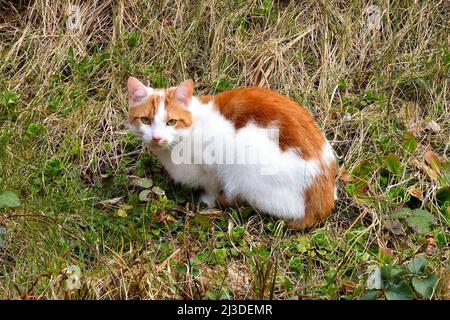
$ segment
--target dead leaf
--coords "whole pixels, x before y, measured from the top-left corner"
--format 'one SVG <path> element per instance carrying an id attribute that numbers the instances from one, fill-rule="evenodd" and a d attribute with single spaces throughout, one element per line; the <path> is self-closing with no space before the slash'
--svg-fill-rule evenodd
<path id="1" fill-rule="evenodd" d="M 221 210 L 213 209 L 206 209 L 208 210 L 200 211 L 199 213 L 200 215 L 207 216 L 212 218 L 215 217 L 219 217 L 223 216 L 223 212 Z"/>
<path id="2" fill-rule="evenodd" d="M 158 273 L 163 270 L 168 263 L 177 255 L 178 255 L 181 250 L 179 247 L 178 249 L 173 252 L 169 257 L 164 260 L 161 264 L 157 266 L 156 271 Z"/>
<path id="3" fill-rule="evenodd" d="M 431 168 L 425 164 L 421 162 L 416 159 L 412 160 L 412 163 L 416 165 L 416 167 L 423 171 L 433 180 L 437 180 L 438 178 L 438 174 Z"/>
<path id="4" fill-rule="evenodd" d="M 433 131 L 434 132 L 440 132 L 441 130 L 441 129 L 440 125 L 433 120 L 431 121 L 426 125 L 426 129 L 429 130 Z"/>
<path id="5" fill-rule="evenodd" d="M 403 224 L 402 224 L 397 220 L 386 219 L 384 222 L 384 227 L 391 232 L 396 235 L 400 235 L 403 234 Z"/>
<path id="6" fill-rule="evenodd" d="M 166 212 L 168 211 L 159 211 L 158 214 L 158 218 L 159 222 L 169 221 L 170 222 L 174 222 L 177 220 L 170 214 Z"/>
<path id="7" fill-rule="evenodd" d="M 342 170 L 344 171 L 341 171 L 339 178 L 341 181 L 347 184 L 353 182 L 353 178 L 347 170 Z"/>
<path id="8" fill-rule="evenodd" d="M 424 152 L 423 156 L 425 160 L 431 167 L 435 172 L 439 173 L 440 171 L 441 164 L 441 160 L 438 154 L 436 154 L 432 149 L 428 149 Z"/>
<path id="9" fill-rule="evenodd" d="M 436 242 L 434 238 L 432 237 L 428 237 L 426 241 L 426 254 L 429 256 L 433 255 L 436 251 Z"/>
<path id="10" fill-rule="evenodd" d="M 117 216 L 123 217 L 127 217 L 128 215 L 126 211 L 122 209 L 118 209 L 116 213 Z"/>
<path id="11" fill-rule="evenodd" d="M 227 284 L 234 290 L 238 290 L 249 289 L 251 280 L 251 275 L 248 270 L 247 266 L 236 262 L 230 264 L 227 269 L 228 273 L 227 278 Z"/>
<path id="12" fill-rule="evenodd" d="M 133 208 L 133 206 L 128 204 L 119 204 L 119 207 L 124 210 L 129 210 Z"/>
<path id="13" fill-rule="evenodd" d="M 118 198 L 114 198 L 100 201 L 99 204 L 100 204 L 106 207 L 115 205 L 121 201 L 123 197 L 116 197 Z"/>
<path id="14" fill-rule="evenodd" d="M 345 294 L 352 294 L 357 287 L 357 284 L 354 282 L 348 279 L 345 279 L 342 284 L 341 291 Z"/>
<path id="15" fill-rule="evenodd" d="M 385 247 L 381 247 L 378 249 L 384 253 L 384 255 L 391 257 L 392 257 L 393 253 L 393 250 L 391 248 Z"/>
<path id="16" fill-rule="evenodd" d="M 421 189 L 413 187 L 412 187 L 408 189 L 408 193 L 418 199 L 422 201 L 424 200 L 423 193 Z"/>

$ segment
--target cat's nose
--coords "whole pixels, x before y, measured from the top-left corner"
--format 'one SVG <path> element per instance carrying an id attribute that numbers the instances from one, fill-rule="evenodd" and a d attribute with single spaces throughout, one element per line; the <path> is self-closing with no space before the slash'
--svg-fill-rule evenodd
<path id="1" fill-rule="evenodd" d="M 152 135 L 152 140 L 156 142 L 160 141 L 162 138 L 161 136 L 157 135 Z"/>

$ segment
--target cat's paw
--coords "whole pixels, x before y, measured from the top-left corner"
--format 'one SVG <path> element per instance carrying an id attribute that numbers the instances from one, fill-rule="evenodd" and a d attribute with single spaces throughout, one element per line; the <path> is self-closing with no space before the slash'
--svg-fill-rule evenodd
<path id="1" fill-rule="evenodd" d="M 205 204 L 209 207 L 207 208 L 212 208 L 216 207 L 216 198 L 214 194 L 204 193 L 202 193 L 199 198 L 200 202 Z"/>

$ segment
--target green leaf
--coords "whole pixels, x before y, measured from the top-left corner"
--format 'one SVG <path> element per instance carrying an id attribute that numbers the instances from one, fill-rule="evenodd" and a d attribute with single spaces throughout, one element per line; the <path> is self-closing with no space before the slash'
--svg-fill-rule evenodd
<path id="1" fill-rule="evenodd" d="M 4 236 L 6 233 L 6 227 L 1 225 L 0 226 L 0 250 L 2 250 L 4 245 Z"/>
<path id="2" fill-rule="evenodd" d="M 151 199 L 150 200 L 149 196 L 151 192 L 151 190 L 144 190 L 140 192 L 139 196 L 139 200 L 142 201 L 150 201 Z"/>
<path id="3" fill-rule="evenodd" d="M 137 178 L 133 178 L 133 181 L 132 179 L 131 184 L 137 186 L 141 187 L 145 189 L 147 189 L 151 188 L 153 184 L 152 180 L 145 178 L 141 178 L 135 177 Z"/>
<path id="4" fill-rule="evenodd" d="M 417 256 L 415 259 L 408 264 L 408 270 L 412 273 L 418 275 L 422 274 L 427 264 L 427 260 L 423 257 L 421 256 Z"/>
<path id="5" fill-rule="evenodd" d="M 412 212 L 411 216 L 405 218 L 406 222 L 410 225 L 411 228 L 418 232 L 423 232 L 425 233 L 430 231 L 431 229 L 431 225 L 435 223 L 436 220 L 434 216 L 429 212 L 425 210 L 421 209 L 417 209 Z"/>
<path id="6" fill-rule="evenodd" d="M 381 268 L 381 275 L 384 280 L 389 281 L 399 281 L 398 278 L 406 274 L 408 272 L 403 268 L 398 266 L 386 265 L 382 267 Z"/>
<path id="7" fill-rule="evenodd" d="M 403 141 L 403 146 L 407 152 L 412 153 L 416 150 L 417 146 L 417 142 L 414 136 L 411 132 L 408 132 L 406 136 L 406 138 L 404 142 Z"/>
<path id="8" fill-rule="evenodd" d="M 225 264 L 225 259 L 227 255 L 227 252 L 225 248 L 223 248 L 217 249 L 217 248 L 213 250 L 213 254 L 215 258 L 216 263 L 221 264 Z"/>
<path id="9" fill-rule="evenodd" d="M 127 212 L 123 209 L 118 209 L 116 213 L 116 215 L 122 217 L 126 217 L 128 216 Z"/>
<path id="10" fill-rule="evenodd" d="M 412 280 L 412 285 L 416 292 L 417 292 L 425 298 L 430 299 L 432 295 L 433 291 L 434 288 L 437 282 L 437 278 L 433 275 L 430 275 L 423 279 L 416 278 L 415 276 Z"/>
<path id="11" fill-rule="evenodd" d="M 408 217 L 412 214 L 412 210 L 406 207 L 394 211 L 394 212 L 390 214 L 391 217 L 395 219 L 399 219 Z"/>
<path id="12" fill-rule="evenodd" d="M 7 207 L 17 207 L 21 205 L 20 200 L 15 193 L 10 191 L 7 191 L 0 194 L 0 208 Z"/>
<path id="13" fill-rule="evenodd" d="M 401 169 L 401 165 L 399 156 L 395 155 L 397 154 L 389 153 L 384 160 L 384 163 L 389 171 L 394 174 L 399 174 Z"/>
<path id="14" fill-rule="evenodd" d="M 450 203 L 450 186 L 446 186 L 441 188 L 436 192 L 436 197 L 439 202 L 443 204 L 447 202 Z"/>
<path id="15" fill-rule="evenodd" d="M 385 293 L 386 299 L 389 300 L 411 300 L 414 298 L 414 294 L 412 289 L 410 287 L 406 281 L 402 281 L 397 285 L 393 285 L 389 287 L 389 288 Z"/>
<path id="16" fill-rule="evenodd" d="M 160 188 L 156 186 L 157 187 L 153 187 L 152 190 L 152 192 L 160 196 L 165 194 L 165 191 Z"/>
<path id="17" fill-rule="evenodd" d="M 367 290 L 363 295 L 361 298 L 361 300 L 376 300 L 378 298 L 379 292 L 378 290 Z"/>

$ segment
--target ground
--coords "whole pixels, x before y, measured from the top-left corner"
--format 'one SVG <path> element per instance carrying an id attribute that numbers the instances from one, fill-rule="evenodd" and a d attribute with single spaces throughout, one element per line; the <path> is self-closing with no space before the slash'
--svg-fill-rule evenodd
<path id="1" fill-rule="evenodd" d="M 0 2 L 0 298 L 29 299 L 252 299 L 449 299 L 450 144 L 449 87 L 450 53 L 448 40 L 450 3 L 446 1 L 376 1 L 370 16 L 363 1 L 274 1 L 268 0 L 172 1 L 83 1 L 79 7 L 67 8 L 67 1 L 55 1 L 47 7 L 40 1 Z M 318 227 L 304 232 L 290 232 L 283 223 L 247 207 L 209 211 L 198 205 L 198 193 L 172 183 L 159 164 L 126 129 L 127 100 L 126 81 L 130 74 L 157 88 L 175 85 L 186 79 L 194 79 L 197 94 L 216 93 L 229 88 L 252 85 L 270 87 L 295 99 L 310 110 L 337 152 L 339 170 L 337 203 L 333 215 Z M 369 22 L 381 15 L 379 27 Z M 75 14 L 68 20 L 68 9 Z"/>

